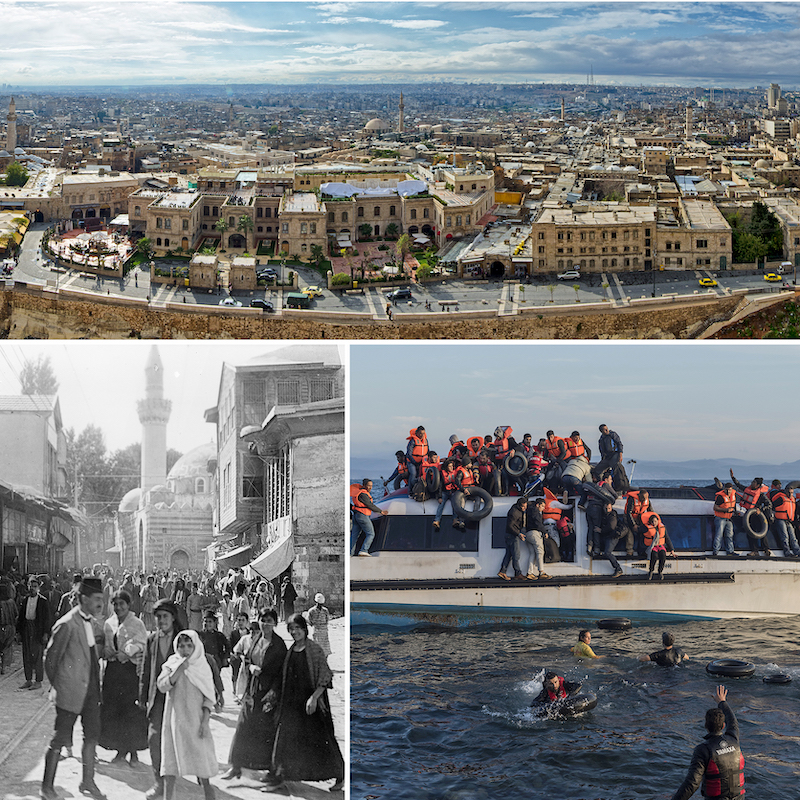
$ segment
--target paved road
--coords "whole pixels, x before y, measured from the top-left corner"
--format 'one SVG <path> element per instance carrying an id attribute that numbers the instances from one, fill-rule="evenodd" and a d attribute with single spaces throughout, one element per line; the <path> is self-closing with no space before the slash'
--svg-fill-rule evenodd
<path id="1" fill-rule="evenodd" d="M 17 645 L 13 670 L 0 678 L 0 720 L 0 796 L 5 800 L 34 800 L 38 798 L 43 772 L 44 754 L 52 737 L 55 712 L 47 697 L 48 683 L 41 691 L 17 690 L 23 681 L 20 649 Z M 141 800 L 153 781 L 148 751 L 140 752 L 141 765 L 135 767 L 110 763 L 116 753 L 99 748 L 95 782 L 110 800 Z M 343 792 L 331 793 L 328 789 L 332 782 L 314 783 L 291 782 L 280 792 L 263 793 L 256 773 L 245 771 L 241 779 L 223 781 L 218 777 L 212 779 L 218 800 L 284 800 L 288 797 L 320 800 L 343 797 Z M 345 683 L 346 629 L 342 618 L 331 621 L 329 629 L 332 652 L 329 662 L 334 672 L 334 690 L 329 692 L 336 735 L 342 751 L 346 753 L 345 700 L 348 691 Z M 225 688 L 226 706 L 211 716 L 211 727 L 221 774 L 225 771 L 239 709 L 233 700 L 229 668 L 222 671 Z M 81 779 L 81 765 L 77 757 L 60 761 L 55 784 L 61 798 L 79 798 L 78 785 Z M 178 797 L 182 800 L 203 797 L 202 789 L 190 780 L 182 779 L 178 784 Z M 79 757 L 82 735 L 79 723 L 75 731 L 73 752 Z M 282 622 L 276 630 L 289 644 L 291 640 Z"/>
<path id="2" fill-rule="evenodd" d="M 737 289 L 752 292 L 779 291 L 792 281 L 793 275 L 778 283 L 765 282 L 762 275 L 744 275 L 732 272 L 717 273 L 704 270 L 688 270 L 681 272 L 664 271 L 656 274 L 654 286 L 651 276 L 640 273 L 605 273 L 588 276 L 576 281 L 559 281 L 554 278 L 537 278 L 530 283 L 496 280 L 482 281 L 451 279 L 447 282 L 412 286 L 412 298 L 401 300 L 392 306 L 392 318 L 402 321 L 404 314 L 428 314 L 432 317 L 461 312 L 492 311 L 500 316 L 514 315 L 528 307 L 579 307 L 579 303 L 608 303 L 610 308 L 625 307 L 632 300 L 655 297 L 687 296 L 692 297 L 704 295 L 724 297 Z M 86 291 L 90 294 L 147 299 L 156 307 L 175 302 L 216 307 L 222 297 L 218 293 L 150 283 L 149 269 L 140 267 L 123 279 L 99 279 L 85 276 L 74 270 L 63 272 L 51 269 L 52 262 L 42 257 L 40 250 L 41 236 L 47 225 L 37 224 L 31 227 L 23 240 L 20 260 L 14 276 L 18 280 Z M 364 286 L 364 293 L 325 292 L 312 302 L 311 311 L 367 314 L 376 319 L 387 319 L 386 287 Z M 262 289 L 236 297 L 246 306 L 255 298 L 271 300 L 280 316 L 281 292 Z M 314 269 L 302 267 L 298 269 L 300 287 L 320 284 L 320 276 Z M 717 281 L 717 287 L 705 288 L 699 285 L 699 278 L 714 277 Z"/>

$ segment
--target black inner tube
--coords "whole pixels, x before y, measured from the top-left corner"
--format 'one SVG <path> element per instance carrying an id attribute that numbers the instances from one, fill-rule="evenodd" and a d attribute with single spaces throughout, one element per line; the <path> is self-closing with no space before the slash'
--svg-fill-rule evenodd
<path id="1" fill-rule="evenodd" d="M 598 628 L 610 630 L 628 630 L 632 628 L 632 623 L 630 619 L 626 618 L 609 618 L 605 619 L 598 620 Z"/>
<path id="2" fill-rule="evenodd" d="M 721 675 L 731 677 L 747 677 L 753 675 L 755 671 L 755 665 L 749 662 L 733 659 L 721 659 L 710 662 L 706 667 L 706 671 L 711 674 Z"/>
<path id="3" fill-rule="evenodd" d="M 520 477 L 526 473 L 528 465 L 528 460 L 524 453 L 515 451 L 507 456 L 504 462 L 504 468 L 507 474 L 513 477 Z"/>
<path id="4" fill-rule="evenodd" d="M 425 482 L 428 493 L 433 495 L 439 491 L 441 483 L 441 473 L 438 468 L 433 467 L 426 470 Z"/>
<path id="5" fill-rule="evenodd" d="M 778 673 L 769 675 L 763 677 L 763 682 L 770 684 L 787 684 L 792 682 L 792 677 L 787 674 Z"/>
<path id="6" fill-rule="evenodd" d="M 743 525 L 747 533 L 753 537 L 760 539 L 766 536 L 768 529 L 768 522 L 761 510 L 754 508 L 747 511 L 743 519 Z"/>
<path id="7" fill-rule="evenodd" d="M 465 497 L 464 493 L 460 491 L 454 492 L 451 497 L 451 504 L 455 515 L 467 521 L 478 521 L 484 518 L 490 514 L 493 508 L 493 500 L 490 494 L 486 491 L 476 486 L 469 486 L 469 497 Z M 474 499 L 483 503 L 473 510 L 468 511 L 465 506 L 466 501 Z"/>

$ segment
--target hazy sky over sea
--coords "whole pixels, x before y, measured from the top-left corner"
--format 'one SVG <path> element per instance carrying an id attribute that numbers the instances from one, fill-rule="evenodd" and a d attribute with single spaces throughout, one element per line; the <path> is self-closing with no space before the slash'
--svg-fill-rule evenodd
<path id="1" fill-rule="evenodd" d="M 122 85 L 200 83 L 409 82 L 438 80 L 508 82 L 584 82 L 591 69 L 597 83 L 706 85 L 710 86 L 797 85 L 796 60 L 800 47 L 800 4 L 789 2 L 757 3 L 646 3 L 408 2 L 197 2 L 193 0 L 150 2 L 26 1 L 0 0 L 3 34 L 0 67 L 3 82 L 15 86 L 52 85 Z"/>
<path id="2" fill-rule="evenodd" d="M 596 454 L 600 423 L 618 432 L 624 444 L 624 457 L 643 461 L 730 458 L 773 464 L 800 460 L 800 415 L 796 410 L 796 399 L 800 394 L 800 346 L 794 342 L 766 343 L 632 343 L 382 344 L 351 345 L 351 457 L 385 457 L 390 470 L 396 449 L 405 450 L 410 429 L 424 425 L 432 448 L 446 456 L 450 436 L 490 435 L 498 425 L 510 425 L 519 441 L 527 431 L 536 441 L 551 429 L 564 438 L 577 429 Z"/>

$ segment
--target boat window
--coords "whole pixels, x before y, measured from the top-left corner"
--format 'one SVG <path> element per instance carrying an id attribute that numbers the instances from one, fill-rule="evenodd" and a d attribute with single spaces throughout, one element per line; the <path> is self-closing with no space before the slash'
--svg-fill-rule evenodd
<path id="1" fill-rule="evenodd" d="M 495 549 L 505 549 L 505 541 L 506 519 L 505 517 L 496 517 L 491 520 L 492 524 L 491 547 Z"/>
<path id="2" fill-rule="evenodd" d="M 676 551 L 703 551 L 711 547 L 713 531 L 708 524 L 705 516 L 662 515 L 662 519 L 674 547 Z"/>
<path id="3" fill-rule="evenodd" d="M 461 551 L 476 552 L 478 548 L 478 523 L 467 523 L 466 530 L 462 532 L 452 528 L 452 516 L 442 516 L 440 531 L 436 532 L 432 528 L 433 516 L 388 516 L 373 521 L 376 531 L 376 539 L 371 551 L 416 551 L 420 550 L 435 551 Z"/>

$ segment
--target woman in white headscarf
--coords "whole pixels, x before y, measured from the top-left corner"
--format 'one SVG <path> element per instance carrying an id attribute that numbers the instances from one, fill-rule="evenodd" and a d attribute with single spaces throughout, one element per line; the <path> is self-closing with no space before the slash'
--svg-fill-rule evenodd
<path id="1" fill-rule="evenodd" d="M 214 800 L 215 794 L 209 778 L 217 774 L 218 766 L 209 720 L 216 701 L 212 671 L 205 656 L 204 646 L 195 630 L 184 630 L 175 638 L 174 653 L 164 664 L 156 686 L 167 695 L 163 719 L 161 753 L 161 771 L 165 784 L 165 800 L 174 800 L 176 777 L 194 774 L 204 789 L 206 800 Z"/>

